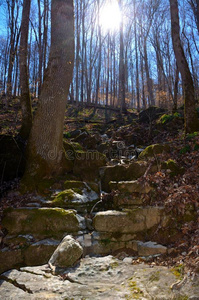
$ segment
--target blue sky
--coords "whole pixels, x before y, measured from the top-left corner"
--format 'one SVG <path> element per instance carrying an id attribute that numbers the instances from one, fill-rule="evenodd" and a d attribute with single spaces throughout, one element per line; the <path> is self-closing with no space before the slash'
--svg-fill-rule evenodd
<path id="1" fill-rule="evenodd" d="M 6 17 L 6 10 L 4 6 L 3 4 L 2 6 L 2 1 L 0 1 L 0 36 L 5 35 L 6 35 L 7 30 Z"/>

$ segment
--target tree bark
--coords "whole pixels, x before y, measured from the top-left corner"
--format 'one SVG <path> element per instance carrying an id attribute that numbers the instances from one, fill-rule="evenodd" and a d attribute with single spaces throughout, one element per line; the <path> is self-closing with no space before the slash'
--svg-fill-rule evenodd
<path id="1" fill-rule="evenodd" d="M 183 84 L 184 94 L 185 121 L 185 132 L 187 133 L 191 133 L 198 130 L 198 120 L 196 110 L 196 105 L 194 95 L 194 87 L 192 77 L 189 68 L 180 39 L 180 32 L 179 19 L 178 4 L 177 0 L 170 0 L 171 27 L 173 47 L 178 67 L 181 74 Z"/>
<path id="2" fill-rule="evenodd" d="M 45 74 L 40 97 L 40 103 L 33 124 L 28 145 L 28 159 L 27 166 L 24 178 L 24 185 L 34 179 L 34 183 L 40 179 L 47 177 L 47 178 L 62 174 L 67 171 L 71 170 L 71 165 L 70 161 L 67 161 L 65 152 L 63 150 L 63 133 L 64 117 L 69 87 L 72 80 L 73 67 L 74 63 L 74 17 L 73 0 L 52 0 L 51 7 L 51 46 L 48 66 Z"/>
<path id="3" fill-rule="evenodd" d="M 31 101 L 29 87 L 29 79 L 27 61 L 27 48 L 28 42 L 29 22 L 30 8 L 31 0 L 24 0 L 23 5 L 22 19 L 21 26 L 21 30 L 20 51 L 19 53 L 20 57 L 20 78 L 21 96 L 20 100 L 22 113 L 22 123 L 19 135 L 25 140 L 27 140 L 29 136 L 32 125 L 32 114 Z"/>
<path id="4" fill-rule="evenodd" d="M 120 108 L 120 112 L 126 112 L 125 94 L 125 72 L 124 55 L 124 45 L 123 28 L 123 20 L 122 18 L 120 25 L 120 42 L 119 66 L 119 96 Z M 122 12 L 122 0 L 119 0 L 119 6 Z"/>

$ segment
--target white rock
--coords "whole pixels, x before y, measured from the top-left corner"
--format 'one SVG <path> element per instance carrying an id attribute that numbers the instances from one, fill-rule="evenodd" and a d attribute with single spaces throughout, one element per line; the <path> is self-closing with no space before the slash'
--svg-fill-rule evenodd
<path id="1" fill-rule="evenodd" d="M 83 249 L 79 243 L 79 242 L 75 240 L 72 236 L 68 235 L 62 240 L 62 241 L 60 244 L 54 252 L 49 261 L 49 264 L 51 268 L 56 267 L 69 267 L 73 265 L 79 260 L 83 253 Z"/>

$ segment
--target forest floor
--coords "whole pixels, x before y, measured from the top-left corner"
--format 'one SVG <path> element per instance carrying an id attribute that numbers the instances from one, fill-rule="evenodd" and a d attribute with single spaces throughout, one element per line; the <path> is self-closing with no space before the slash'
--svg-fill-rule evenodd
<path id="1" fill-rule="evenodd" d="M 182 233 L 183 238 L 174 242 L 170 247 L 173 251 L 168 255 L 161 256 L 151 259 L 147 264 L 169 266 L 178 265 L 182 265 L 186 268 L 187 272 L 199 272 L 199 132 L 185 136 L 183 132 L 183 125 L 182 118 L 172 118 L 169 113 L 161 123 L 156 120 L 150 123 L 140 122 L 131 119 L 128 115 L 124 115 L 121 120 L 117 120 L 117 115 L 114 113 L 110 116 L 109 123 L 105 125 L 104 112 L 97 110 L 96 114 L 91 118 L 89 118 L 94 110 L 90 109 L 78 110 L 70 106 L 67 110 L 64 131 L 65 134 L 73 130 L 84 127 L 88 131 L 99 124 L 104 124 L 104 133 L 112 132 L 112 136 L 117 140 L 122 136 L 126 136 L 130 134 L 135 137 L 138 147 L 158 143 L 170 143 L 172 150 L 171 154 L 161 154 L 151 158 L 151 161 L 156 161 L 158 166 L 163 161 L 170 159 L 175 160 L 179 166 L 184 169 L 184 174 L 173 176 L 166 170 L 160 170 L 154 174 L 145 174 L 145 180 L 157 187 L 158 192 L 155 197 L 150 198 L 146 196 L 145 203 L 150 205 L 163 206 L 168 210 L 175 213 L 176 218 L 180 216 L 183 218 L 187 205 L 192 206 L 197 213 L 197 221 L 192 221 L 184 222 L 180 229 Z M 0 119 L 0 135 L 11 135 L 15 136 L 18 132 L 20 125 L 19 101 L 14 99 L 8 110 L 3 109 Z M 4 193 L 0 203 L 0 218 L 4 209 L 10 206 L 15 207 L 21 207 L 28 201 L 29 195 L 18 196 L 14 192 L 19 181 L 16 179 L 8 183 L 1 181 L 2 186 L 8 185 L 9 190 Z M 133 263 L 139 263 L 143 260 L 139 258 Z M 131 112 L 134 116 L 136 114 Z"/>

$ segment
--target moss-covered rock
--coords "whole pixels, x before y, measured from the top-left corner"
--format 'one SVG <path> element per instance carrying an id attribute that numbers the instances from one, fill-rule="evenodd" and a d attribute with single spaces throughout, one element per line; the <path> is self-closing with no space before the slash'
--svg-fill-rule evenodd
<path id="1" fill-rule="evenodd" d="M 97 193 L 91 189 L 89 185 L 87 183 L 79 181 L 66 181 L 63 185 L 69 188 L 57 194 L 55 198 L 53 199 L 52 204 L 53 206 L 65 208 L 75 208 L 79 211 L 81 211 L 87 208 L 91 208 L 96 201 L 99 200 L 99 192 Z"/>
<path id="2" fill-rule="evenodd" d="M 167 144 L 153 144 L 155 145 L 151 145 L 146 148 L 145 149 L 143 152 L 141 152 L 138 158 L 140 160 L 155 156 L 155 155 L 165 153 L 169 153 L 170 151 L 170 146 Z"/>
<path id="3" fill-rule="evenodd" d="M 161 168 L 164 169 L 170 170 L 170 174 L 172 177 L 177 175 L 185 173 L 184 172 L 184 168 L 179 166 L 175 160 L 169 159 L 169 160 L 162 163 Z"/>
<path id="4" fill-rule="evenodd" d="M 7 229 L 7 230 L 10 235 L 29 234 L 33 235 L 35 237 L 42 239 L 42 238 L 53 237 L 61 238 L 65 232 L 77 232 L 80 228 L 79 223 L 74 211 L 70 210 L 66 210 L 59 208 L 20 208 L 16 209 L 12 208 L 9 208 L 4 211 L 4 216 L 2 222 L 2 226 Z"/>
<path id="5" fill-rule="evenodd" d="M 75 195 L 74 191 L 72 189 L 69 189 L 65 190 L 61 192 L 56 196 L 52 202 L 53 205 L 57 207 L 61 207 L 62 208 L 67 206 L 67 203 L 69 203 L 74 199 Z"/>

